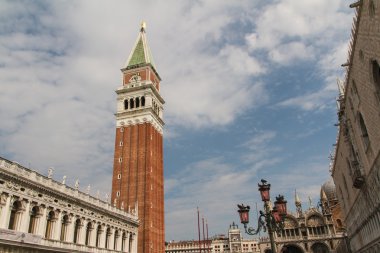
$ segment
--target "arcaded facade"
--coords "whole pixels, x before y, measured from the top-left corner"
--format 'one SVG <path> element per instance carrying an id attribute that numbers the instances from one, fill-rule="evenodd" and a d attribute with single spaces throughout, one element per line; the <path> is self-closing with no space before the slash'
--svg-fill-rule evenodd
<path id="1" fill-rule="evenodd" d="M 0 252 L 25 253 L 44 252 L 122 252 L 137 253 L 138 219 L 134 209 L 129 213 L 123 210 L 118 209 L 106 202 L 80 191 L 78 183 L 74 188 L 65 185 L 65 176 L 60 183 L 52 179 L 53 171 L 49 170 L 47 177 L 13 162 L 0 157 Z"/>
<path id="2" fill-rule="evenodd" d="M 350 6 L 356 10 L 352 31 L 348 60 L 341 66 L 346 66 L 347 70 L 345 80 L 339 83 L 338 113 L 339 125 L 337 141 L 332 170 L 332 174 L 337 190 L 337 194 L 340 201 L 347 230 L 348 241 L 352 251 L 356 253 L 380 252 L 380 125 L 380 34 L 379 30 L 380 22 L 380 2 L 375 0 L 362 0 L 354 3 Z"/>
<path id="3" fill-rule="evenodd" d="M 275 240 L 277 252 L 292 253 L 342 253 L 346 252 L 346 243 L 344 235 L 344 225 L 341 220 L 341 216 L 338 214 L 339 206 L 337 199 L 334 185 L 331 181 L 327 181 L 321 188 L 320 200 L 317 206 L 313 206 L 310 202 L 308 208 L 303 211 L 301 201 L 296 193 L 295 198 L 296 213 L 288 213 L 285 219 L 285 226 L 283 230 L 275 233 Z M 261 239 L 260 244 L 261 252 L 264 253 L 270 252 L 270 244 L 268 239 Z M 342 249 L 345 251 L 338 251 Z"/>
<path id="4" fill-rule="evenodd" d="M 259 240 L 257 239 L 247 239 L 243 238 L 242 233 L 238 226 L 234 223 L 230 225 L 228 232 L 228 236 L 222 235 L 218 235 L 208 240 L 194 241 L 195 240 L 189 241 L 169 242 L 166 246 L 166 253 L 230 253 L 234 252 L 247 253 L 260 253 Z"/>

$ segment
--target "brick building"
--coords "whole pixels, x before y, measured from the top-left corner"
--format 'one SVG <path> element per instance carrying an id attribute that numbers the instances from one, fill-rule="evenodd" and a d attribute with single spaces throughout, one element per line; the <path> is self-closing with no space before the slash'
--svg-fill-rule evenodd
<path id="1" fill-rule="evenodd" d="M 339 126 L 335 153 L 331 172 L 337 189 L 337 195 L 341 205 L 347 230 L 348 239 L 352 252 L 380 252 L 380 138 L 380 34 L 379 30 L 380 20 L 380 0 L 361 0 L 349 5 L 356 10 L 353 26 L 348 59 L 344 65 L 347 70 L 344 82 L 339 82 L 339 91 L 338 108 Z"/>
<path id="2" fill-rule="evenodd" d="M 117 208 L 133 206 L 137 203 L 140 222 L 138 240 L 138 253 L 163 253 L 165 249 L 164 224 L 164 197 L 163 164 L 163 107 L 164 101 L 160 94 L 160 77 L 157 71 L 146 39 L 145 24 L 143 23 L 134 47 L 125 65 L 122 69 L 122 86 L 117 89 L 116 131 L 112 187 L 112 201 Z"/>

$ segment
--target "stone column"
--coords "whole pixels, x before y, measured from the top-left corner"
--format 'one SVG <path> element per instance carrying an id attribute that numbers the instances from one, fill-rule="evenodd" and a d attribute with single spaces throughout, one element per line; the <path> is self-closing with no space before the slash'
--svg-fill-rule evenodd
<path id="1" fill-rule="evenodd" d="M 58 210 L 57 209 L 56 214 L 57 220 L 55 221 L 54 232 L 53 236 L 52 237 L 53 240 L 60 240 L 60 237 L 62 225 L 62 212 Z"/>
<path id="2" fill-rule="evenodd" d="M 137 253 L 137 236 L 134 232 L 131 236 L 132 238 L 132 245 L 130 251 L 131 249 L 130 253 Z"/>
<path id="3" fill-rule="evenodd" d="M 30 202 L 26 200 L 22 200 L 23 203 L 22 206 L 26 205 L 25 206 L 23 212 L 22 210 L 21 218 L 21 222 L 19 231 L 27 233 L 28 231 L 30 219 Z"/>
<path id="4" fill-rule="evenodd" d="M 120 251 L 121 247 L 121 240 L 120 240 L 122 236 L 121 232 L 122 233 L 120 230 L 118 230 L 118 234 L 116 238 L 115 239 L 115 243 L 114 241 L 116 248 L 115 246 L 115 250 L 116 250 Z M 116 236 L 116 232 L 115 230 L 115 234 Z"/>
<path id="5" fill-rule="evenodd" d="M 109 242 L 109 246 L 108 249 L 114 249 L 114 239 L 115 239 L 114 237 L 115 233 L 115 229 L 113 228 L 111 228 L 110 232 L 111 230 L 111 233 Z"/>
<path id="6" fill-rule="evenodd" d="M 81 220 L 81 227 L 79 233 L 78 244 L 86 245 L 85 244 L 87 230 L 87 227 L 88 221 L 84 220 Z"/>
<path id="7" fill-rule="evenodd" d="M 47 219 L 47 208 L 42 206 L 40 207 L 44 209 L 42 211 L 42 215 L 39 219 L 38 226 L 38 232 L 37 234 L 43 237 L 45 236 L 46 225 Z"/>
<path id="8" fill-rule="evenodd" d="M 97 223 L 93 223 L 92 225 L 92 229 L 90 239 L 89 246 L 94 246 L 94 247 L 96 246 L 96 242 L 97 228 L 98 224 Z"/>
<path id="9" fill-rule="evenodd" d="M 103 225 L 102 226 L 102 231 L 100 237 L 99 241 L 100 240 L 99 246 L 100 244 L 99 248 L 105 248 L 106 235 L 106 231 L 107 227 Z"/>
<path id="10" fill-rule="evenodd" d="M 130 244 L 132 234 L 131 232 L 127 232 L 127 238 L 125 240 L 125 252 L 131 252 L 131 242 Z"/>
<path id="11" fill-rule="evenodd" d="M 1 207 L 0 216 L 0 228 L 7 229 L 8 227 L 8 222 L 10 214 L 10 207 L 11 197 L 4 193 L 2 193 L 0 197 L 0 209 Z"/>
<path id="12" fill-rule="evenodd" d="M 73 216 L 71 215 L 69 215 L 69 223 L 66 227 L 65 238 L 66 240 L 64 241 L 72 243 L 73 242 L 73 238 L 75 226 L 75 221 Z"/>

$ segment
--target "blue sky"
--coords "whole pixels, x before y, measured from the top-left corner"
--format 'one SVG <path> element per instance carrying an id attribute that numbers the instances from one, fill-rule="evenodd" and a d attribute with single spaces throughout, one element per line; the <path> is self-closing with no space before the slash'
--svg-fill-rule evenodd
<path id="1" fill-rule="evenodd" d="M 196 206 L 208 221 L 210 235 L 225 233 L 232 222 L 237 220 L 236 203 L 261 204 L 256 184 L 262 177 L 272 183 L 272 196 L 283 192 L 293 210 L 295 188 L 304 202 L 304 208 L 308 208 L 308 195 L 316 204 L 321 184 L 329 178 L 329 155 L 336 137 L 336 120 L 335 98 L 337 94 L 336 79 L 344 77 L 344 70 L 340 65 L 346 61 L 348 40 L 354 10 L 348 8 L 349 2 L 341 0 L 283 0 L 271 1 L 255 0 L 219 1 L 215 0 L 115 1 L 2 1 L 0 5 L 0 155 L 45 174 L 49 167 L 54 167 L 54 179 L 59 180 L 67 174 L 67 183 L 73 185 L 78 177 L 83 190 L 91 183 L 92 195 L 99 189 L 103 196 L 110 191 L 113 153 L 116 103 L 114 91 L 121 85 L 121 69 L 133 46 L 142 20 L 147 21 L 147 36 L 159 74 L 162 78 L 161 92 L 166 101 L 164 115 L 166 124 L 164 151 L 166 240 L 196 239 Z"/>

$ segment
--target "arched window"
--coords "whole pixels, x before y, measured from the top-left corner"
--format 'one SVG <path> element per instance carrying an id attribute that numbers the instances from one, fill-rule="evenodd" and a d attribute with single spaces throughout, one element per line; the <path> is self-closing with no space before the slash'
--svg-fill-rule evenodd
<path id="1" fill-rule="evenodd" d="M 138 96 L 136 99 L 136 108 L 139 108 L 140 106 L 140 99 Z"/>
<path id="2" fill-rule="evenodd" d="M 103 232 L 102 227 L 103 226 L 99 225 L 97 226 L 96 243 L 96 247 L 100 247 L 100 239 L 102 232 Z"/>
<path id="3" fill-rule="evenodd" d="M 111 236 L 111 230 L 109 226 L 106 231 L 106 235 L 105 248 L 109 249 L 109 245 Z"/>
<path id="4" fill-rule="evenodd" d="M 77 219 L 75 223 L 74 234 L 73 242 L 76 243 L 80 242 L 79 241 L 80 231 L 82 224 L 81 225 L 81 220 L 79 219 Z"/>
<path id="5" fill-rule="evenodd" d="M 85 245 L 89 245 L 91 242 L 90 243 L 91 237 L 91 233 L 93 229 L 92 224 L 93 223 L 89 222 L 87 223 L 86 232 Z"/>
<path id="6" fill-rule="evenodd" d="M 114 237 L 114 242 L 113 249 L 116 250 L 117 250 L 118 242 L 119 235 L 119 231 L 117 230 L 115 230 Z"/>
<path id="7" fill-rule="evenodd" d="M 128 248 L 128 252 L 132 252 L 133 248 L 132 250 L 133 236 L 133 234 L 131 233 L 129 237 Z"/>
<path id="8" fill-rule="evenodd" d="M 374 60 L 370 63 L 372 63 L 372 72 L 373 80 L 376 85 L 377 88 L 380 88 L 380 68 L 379 63 L 375 60 Z"/>
<path id="9" fill-rule="evenodd" d="M 128 99 L 125 99 L 124 102 L 124 109 L 127 110 L 128 110 Z"/>
<path id="10" fill-rule="evenodd" d="M 141 98 L 141 106 L 144 107 L 145 105 L 145 98 L 143 95 Z"/>
<path id="11" fill-rule="evenodd" d="M 369 138 L 368 133 L 365 122 L 363 118 L 361 113 L 359 113 L 359 122 L 361 130 L 363 143 L 365 147 L 366 150 L 369 144 Z"/>
<path id="12" fill-rule="evenodd" d="M 374 17 L 375 13 L 375 5 L 373 0 L 371 0 L 369 3 L 369 15 L 371 18 Z"/>
<path id="13" fill-rule="evenodd" d="M 45 234 L 45 238 L 50 239 L 52 239 L 53 230 L 53 226 L 55 221 L 55 213 L 52 209 L 48 214 L 47 216 L 47 220 Z"/>
<path id="14" fill-rule="evenodd" d="M 318 243 L 314 243 L 311 247 L 313 253 L 328 253 L 330 252 L 328 248 L 325 244 L 317 242 Z"/>
<path id="15" fill-rule="evenodd" d="M 122 238 L 121 251 L 124 252 L 125 252 L 126 249 L 125 248 L 126 240 L 127 238 L 125 230 L 122 234 Z"/>
<path id="16" fill-rule="evenodd" d="M 132 97 L 129 102 L 130 104 L 130 108 L 133 109 L 134 107 L 134 101 Z"/>
<path id="17" fill-rule="evenodd" d="M 18 224 L 21 217 L 21 202 L 19 201 L 15 201 L 12 206 L 9 223 L 8 229 L 15 230 L 18 228 Z"/>
<path id="18" fill-rule="evenodd" d="M 30 233 L 34 234 L 38 231 L 36 231 L 38 219 L 39 211 L 39 207 L 37 206 L 35 206 L 31 209 L 30 214 L 30 220 L 29 224 L 28 233 Z"/>
<path id="19" fill-rule="evenodd" d="M 343 226 L 341 219 L 337 219 L 336 221 L 338 228 L 344 227 Z"/>
<path id="20" fill-rule="evenodd" d="M 67 231 L 69 223 L 69 217 L 68 215 L 64 215 L 61 222 L 62 222 L 61 225 L 61 229 L 60 240 L 62 241 L 66 241 L 67 235 Z"/>

